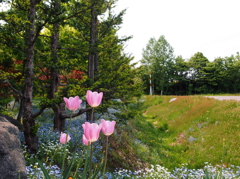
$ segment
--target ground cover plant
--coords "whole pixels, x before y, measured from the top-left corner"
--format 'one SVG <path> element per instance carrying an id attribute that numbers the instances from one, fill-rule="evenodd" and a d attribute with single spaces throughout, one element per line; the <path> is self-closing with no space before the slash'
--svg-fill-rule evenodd
<path id="1" fill-rule="evenodd" d="M 232 101 L 219 101 L 198 96 L 188 97 L 162 96 L 145 96 L 135 104 L 131 104 L 123 109 L 131 114 L 130 109 L 136 116 L 124 122 L 117 123 L 115 134 L 109 137 L 110 146 L 109 151 L 109 161 L 105 178 L 213 178 L 240 178 L 240 171 L 238 154 L 239 138 L 239 127 L 237 122 L 239 121 L 239 106 L 238 102 Z M 78 117 L 67 121 L 66 127 L 70 124 L 70 132 L 71 140 L 64 145 L 59 144 L 60 133 L 52 131 L 52 112 L 48 111 L 45 115 L 38 119 L 38 122 L 40 127 L 38 131 L 40 145 L 37 155 L 31 155 L 25 149 L 25 155 L 27 166 L 28 178 L 45 178 L 40 162 L 41 162 L 51 178 L 62 178 L 62 159 L 66 153 L 66 166 L 70 166 L 73 156 L 75 161 L 69 174 L 69 177 L 80 178 L 80 174 L 84 169 L 84 162 L 86 158 L 86 152 L 82 140 L 83 131 L 81 127 L 85 122 L 85 116 Z M 104 136 L 100 134 L 100 139 L 94 145 L 93 161 L 96 168 L 104 156 Z M 135 111 L 141 111 L 139 114 Z M 100 123 L 100 119 L 96 122 Z M 77 151 L 75 155 L 73 151 Z"/>
<path id="2" fill-rule="evenodd" d="M 167 178 L 171 179 L 186 178 L 192 178 L 196 179 L 203 178 L 216 178 L 219 176 L 226 178 L 240 178 L 240 167 L 231 165 L 227 167 L 218 166 L 214 166 L 209 163 L 204 163 L 204 167 L 200 169 L 192 169 L 187 165 L 182 165 L 171 170 L 167 168 L 160 165 L 150 165 L 138 170 L 132 170 L 119 168 L 115 168 L 115 170 L 109 170 L 106 174 L 107 178 Z M 41 157 L 45 167 L 49 173 L 50 177 L 54 179 L 61 178 L 61 165 L 62 157 L 64 153 L 63 146 L 58 150 L 55 158 L 54 159 L 55 162 L 50 165 L 51 161 L 52 154 L 55 152 L 59 145 L 59 133 L 54 133 L 51 131 L 52 127 L 52 124 L 43 124 L 39 130 L 41 146 L 37 155 L 33 155 L 29 156 L 26 152 L 25 154 L 27 162 L 27 166 L 28 178 L 32 179 L 45 178 L 41 168 L 40 167 L 37 158 L 40 159 Z M 86 155 L 83 150 L 83 146 L 80 140 L 71 140 L 75 138 L 77 139 L 81 138 L 82 134 L 79 130 L 72 130 L 71 133 L 71 139 L 67 146 L 67 161 L 71 161 L 73 155 L 72 150 L 76 143 L 79 147 L 78 152 L 79 155 L 76 156 L 76 165 L 72 168 L 76 169 L 78 166 L 82 171 L 83 165 L 77 166 L 77 164 L 82 162 L 86 158 L 82 158 Z M 101 157 L 102 150 L 100 142 L 94 145 L 95 152 L 93 156 L 95 156 L 93 160 L 97 163 Z M 84 123 L 84 119 L 78 118 L 71 121 L 71 128 L 76 129 L 76 126 Z M 75 170 L 73 170 L 70 177 L 78 178 L 75 174 Z M 131 155 L 126 156 L 131 158 L 135 162 Z M 112 159 L 114 163 L 117 160 Z M 119 151 L 123 151 L 122 147 Z"/>

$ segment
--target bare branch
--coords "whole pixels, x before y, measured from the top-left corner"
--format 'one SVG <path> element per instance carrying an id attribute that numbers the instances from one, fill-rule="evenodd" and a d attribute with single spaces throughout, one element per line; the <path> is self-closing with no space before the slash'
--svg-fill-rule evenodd
<path id="1" fill-rule="evenodd" d="M 23 97 L 23 96 L 22 92 L 18 90 L 14 87 L 13 86 L 9 81 L 8 79 L 7 79 L 2 82 L 9 85 L 9 86 L 13 91 L 14 92 L 20 96 L 22 99 Z"/>
<path id="2" fill-rule="evenodd" d="M 43 35 L 39 35 L 40 37 L 44 37 L 51 38 L 51 36 Z"/>
<path id="3" fill-rule="evenodd" d="M 43 112 L 46 108 L 45 106 L 43 107 L 36 113 L 31 116 L 34 118 L 35 118 L 42 114 Z"/>
<path id="4" fill-rule="evenodd" d="M 92 110 L 92 108 L 88 108 L 86 109 L 80 109 L 78 113 L 73 114 L 72 116 L 68 114 L 62 114 L 62 118 L 64 119 L 72 117 L 76 117 L 86 112 L 88 112 Z"/>

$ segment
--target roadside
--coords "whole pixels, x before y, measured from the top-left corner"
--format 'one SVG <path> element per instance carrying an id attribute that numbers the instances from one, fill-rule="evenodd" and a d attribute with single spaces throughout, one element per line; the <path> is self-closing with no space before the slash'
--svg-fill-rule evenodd
<path id="1" fill-rule="evenodd" d="M 219 100 L 235 100 L 240 101 L 240 96 L 206 96 L 204 97 L 213 98 Z"/>

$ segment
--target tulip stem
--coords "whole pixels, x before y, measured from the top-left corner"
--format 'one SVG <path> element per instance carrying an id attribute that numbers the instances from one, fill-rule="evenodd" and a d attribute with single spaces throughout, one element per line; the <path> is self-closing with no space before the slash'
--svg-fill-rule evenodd
<path id="1" fill-rule="evenodd" d="M 92 154 L 93 148 L 92 143 L 91 141 L 90 148 L 90 165 L 89 178 L 91 178 L 92 170 Z"/>
<path id="2" fill-rule="evenodd" d="M 62 165 L 62 175 L 64 172 L 64 170 L 65 166 L 64 168 L 66 155 L 66 150 L 67 146 L 66 145 L 68 144 L 65 144 L 64 149 L 64 153 Z"/>
<path id="3" fill-rule="evenodd" d="M 50 162 L 50 166 L 51 166 L 53 161 L 54 161 L 55 154 L 56 154 L 60 147 L 60 143 L 59 143 L 56 150 L 55 149 L 54 153 L 52 157 L 52 160 Z"/>
<path id="4" fill-rule="evenodd" d="M 105 159 L 104 164 L 103 175 L 105 175 L 107 162 L 108 148 L 108 137 L 107 135 L 106 142 L 106 148 Z"/>
<path id="5" fill-rule="evenodd" d="M 91 124 L 94 120 L 94 108 L 92 106 L 92 111 L 90 123 L 91 121 Z"/>
<path id="6" fill-rule="evenodd" d="M 73 178 L 76 178 L 77 173 L 79 169 L 80 164 L 83 162 L 83 159 L 81 158 L 80 157 L 78 162 L 77 165 L 75 172 L 73 176 Z M 85 149 L 87 148 L 84 148 L 82 152 L 82 156 L 85 152 Z M 86 163 L 85 161 L 85 165 L 86 167 Z M 86 159 L 87 161 L 87 156 Z M 88 151 L 87 152 L 88 154 Z"/>
<path id="7" fill-rule="evenodd" d="M 67 147 L 67 143 L 68 135 L 70 134 L 68 134 L 70 130 L 70 126 L 72 118 L 72 112 L 70 115 L 70 121 L 68 125 L 67 133 L 65 141 L 64 151 L 64 155 L 62 165 L 62 174 L 64 172 L 64 168 L 66 167 L 64 167 L 65 163 L 66 153 L 67 155 L 66 151 Z"/>

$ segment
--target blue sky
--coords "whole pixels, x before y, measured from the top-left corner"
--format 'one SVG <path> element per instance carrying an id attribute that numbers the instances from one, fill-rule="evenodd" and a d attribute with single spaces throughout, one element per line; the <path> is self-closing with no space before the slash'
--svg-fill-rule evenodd
<path id="1" fill-rule="evenodd" d="M 135 56 L 135 62 L 139 61 L 142 57 L 142 49 L 146 47 L 148 41 L 151 37 L 155 37 L 157 39 L 162 35 L 164 35 L 166 39 L 174 49 L 175 56 L 181 55 L 183 58 L 188 59 L 192 57 L 196 52 L 201 52 L 211 61 L 218 57 L 223 57 L 233 55 L 240 51 L 240 0 L 146 0 L 118 0 L 116 8 L 114 10 L 116 13 L 123 9 L 127 9 L 121 28 L 118 33 L 121 36 L 127 35 L 128 36 L 132 35 L 133 37 L 126 45 L 125 51 Z"/>

